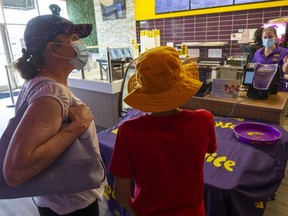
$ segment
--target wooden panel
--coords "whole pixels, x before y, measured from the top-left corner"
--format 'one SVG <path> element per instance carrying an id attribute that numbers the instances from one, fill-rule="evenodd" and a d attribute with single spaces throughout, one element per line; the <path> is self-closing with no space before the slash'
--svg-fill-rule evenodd
<path id="1" fill-rule="evenodd" d="M 269 122 L 281 125 L 283 125 L 283 117 L 285 116 L 287 109 L 287 101 L 288 93 L 284 92 L 279 92 L 275 95 L 270 95 L 268 99 L 264 100 L 259 100 L 248 98 L 244 95 L 247 94 L 242 92 L 237 99 L 219 98 L 214 98 L 209 95 L 202 97 L 194 97 L 189 101 L 183 105 L 184 108 L 193 109 L 206 109 L 210 111 L 214 115 L 226 117 L 234 117 L 255 119 Z"/>

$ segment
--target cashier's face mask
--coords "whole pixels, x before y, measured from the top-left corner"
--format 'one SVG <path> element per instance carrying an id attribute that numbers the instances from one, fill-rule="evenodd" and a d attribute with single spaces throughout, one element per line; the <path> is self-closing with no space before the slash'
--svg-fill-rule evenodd
<path id="1" fill-rule="evenodd" d="M 263 45 L 265 48 L 269 48 L 273 47 L 275 43 L 275 39 L 273 38 L 268 38 L 261 40 L 263 41 Z"/>
<path id="2" fill-rule="evenodd" d="M 71 42 L 71 45 L 73 47 L 77 54 L 75 57 L 71 58 L 65 57 L 60 57 L 66 59 L 70 59 L 70 63 L 76 68 L 74 69 L 80 70 L 87 64 L 90 54 L 88 51 L 86 46 L 84 42 L 80 40 L 75 41 Z M 60 43 L 56 43 L 59 44 L 66 45 L 70 45 L 70 44 Z"/>

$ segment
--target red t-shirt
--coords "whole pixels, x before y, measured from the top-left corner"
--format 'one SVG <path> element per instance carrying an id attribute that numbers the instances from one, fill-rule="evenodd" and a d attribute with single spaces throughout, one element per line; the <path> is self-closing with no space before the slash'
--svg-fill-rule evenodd
<path id="1" fill-rule="evenodd" d="M 217 147 L 214 123 L 211 113 L 205 110 L 184 110 L 178 114 L 171 116 L 155 116 L 145 115 L 138 118 L 126 121 L 120 126 L 118 131 L 114 150 L 110 166 L 110 172 L 121 178 L 125 178 L 134 177 L 135 182 L 134 199 L 132 206 L 136 213 L 140 216 L 148 215 L 167 216 L 205 216 L 203 196 L 204 181 L 203 172 L 205 153 L 213 153 Z"/>

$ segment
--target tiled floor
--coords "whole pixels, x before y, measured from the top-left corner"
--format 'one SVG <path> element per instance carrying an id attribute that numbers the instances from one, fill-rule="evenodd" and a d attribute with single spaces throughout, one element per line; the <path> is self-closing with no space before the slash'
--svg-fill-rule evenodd
<path id="1" fill-rule="evenodd" d="M 30 198 L 21 198 L 23 199 L 4 200 L 0 200 L 0 216 L 34 216 L 38 215 L 35 206 Z M 265 211 L 264 216 L 286 216 L 288 211 L 288 169 L 286 169 L 286 177 L 282 181 L 281 185 L 277 192 L 276 200 L 272 201 L 268 201 L 268 203 Z M 0 99 L 0 135 L 5 128 L 9 119 L 14 115 L 14 107 L 6 107 L 12 105 L 12 102 L 10 98 Z M 100 216 L 110 216 L 112 215 L 106 208 L 105 202 L 100 202 L 100 212 L 101 212 Z M 285 117 L 285 124 L 284 128 L 288 128 L 288 117 Z M 252 215 L 242 215 L 245 216 L 254 216 Z"/>

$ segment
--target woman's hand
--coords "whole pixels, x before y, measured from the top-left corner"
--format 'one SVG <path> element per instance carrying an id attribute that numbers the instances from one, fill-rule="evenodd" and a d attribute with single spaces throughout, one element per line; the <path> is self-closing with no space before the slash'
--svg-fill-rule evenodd
<path id="1" fill-rule="evenodd" d="M 86 104 L 81 104 L 69 108 L 68 113 L 69 118 L 71 122 L 76 124 L 82 128 L 83 128 L 83 131 L 90 125 L 93 119 L 94 118 L 92 113 L 89 108 Z"/>

